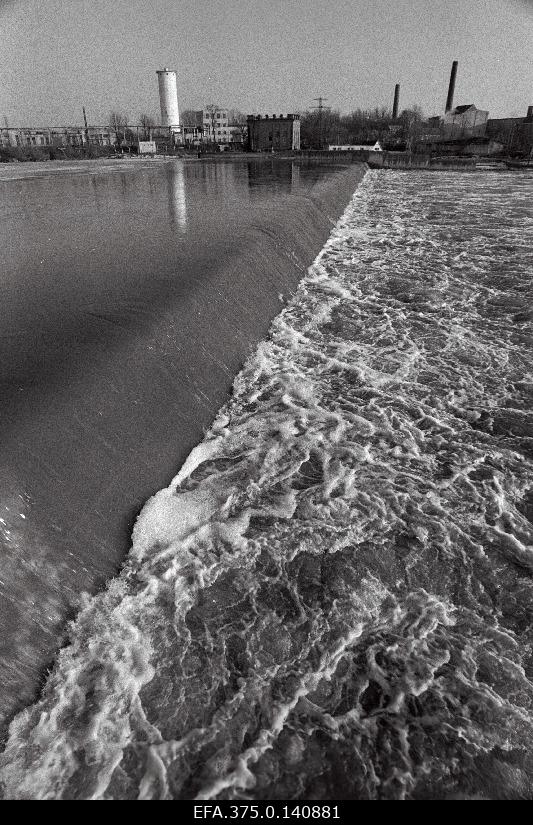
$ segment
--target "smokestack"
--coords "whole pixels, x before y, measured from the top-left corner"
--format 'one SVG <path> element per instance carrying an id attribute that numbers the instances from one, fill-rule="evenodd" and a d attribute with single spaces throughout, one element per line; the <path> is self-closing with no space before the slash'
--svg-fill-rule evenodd
<path id="1" fill-rule="evenodd" d="M 396 84 L 395 89 L 394 101 L 393 110 L 393 120 L 396 120 L 398 117 L 399 108 L 400 92 L 400 84 Z"/>
<path id="2" fill-rule="evenodd" d="M 454 98 L 456 81 L 458 65 L 458 61 L 454 61 L 452 65 L 448 94 L 446 105 L 446 114 L 453 109 Z"/>

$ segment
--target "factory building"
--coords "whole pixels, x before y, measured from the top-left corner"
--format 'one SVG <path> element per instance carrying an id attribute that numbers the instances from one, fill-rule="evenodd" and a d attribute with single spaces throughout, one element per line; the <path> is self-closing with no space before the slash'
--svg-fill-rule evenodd
<path id="1" fill-rule="evenodd" d="M 528 107 L 526 116 L 523 118 L 501 118 L 488 120 L 486 133 L 491 139 L 502 142 L 509 151 L 519 153 L 529 153 L 533 148 L 533 105 Z"/>
<path id="2" fill-rule="evenodd" d="M 248 144 L 250 151 L 287 151 L 300 149 L 300 114 L 278 115 L 271 116 L 251 115 L 247 117 L 248 135 Z"/>
<path id="3" fill-rule="evenodd" d="M 245 138 L 246 127 L 243 123 L 231 123 L 228 110 L 217 108 L 210 108 L 187 113 L 187 121 L 182 124 L 184 144 L 199 147 L 203 145 L 216 144 L 222 149 L 232 146 L 242 146 Z"/>
<path id="4" fill-rule="evenodd" d="M 224 109 L 214 109 L 212 110 L 201 110 L 200 114 L 203 127 L 204 133 L 208 138 L 210 142 L 220 144 L 226 144 L 230 142 L 230 133 L 228 111 Z"/>
<path id="5" fill-rule="evenodd" d="M 426 150 L 440 156 L 449 155 L 471 157 L 490 157 L 500 155 L 504 152 L 505 147 L 502 143 L 486 137 L 481 137 L 463 138 L 459 137 L 454 139 L 429 139 L 424 141 Z"/>
<path id="6" fill-rule="evenodd" d="M 231 129 L 227 110 L 218 108 L 207 108 L 201 110 L 195 111 L 193 121 L 187 124 L 187 128 L 186 141 L 191 142 L 191 137 L 194 137 L 194 142 L 198 142 L 216 144 L 229 144 L 231 141 Z"/>
<path id="7" fill-rule="evenodd" d="M 442 139 L 450 141 L 464 139 L 484 137 L 489 113 L 483 110 L 478 110 L 474 104 L 454 106 L 454 102 L 458 71 L 458 61 L 453 61 L 450 76 L 444 118 L 435 117 L 428 120 L 426 126 L 427 133 L 424 139 L 431 140 L 439 135 Z"/>
<path id="8" fill-rule="evenodd" d="M 482 110 L 478 110 L 474 104 L 468 104 L 456 107 L 446 112 L 443 122 L 443 138 L 448 139 L 482 137 L 485 135 L 489 112 Z"/>
<path id="9" fill-rule="evenodd" d="M 88 145 L 113 146 L 119 142 L 116 133 L 111 127 L 101 126 L 89 126 L 87 129 L 75 126 L 62 126 L 58 127 L 30 127 L 0 128 L 0 147 L 4 148 L 45 147 L 57 148 L 64 147 L 82 147 Z"/>

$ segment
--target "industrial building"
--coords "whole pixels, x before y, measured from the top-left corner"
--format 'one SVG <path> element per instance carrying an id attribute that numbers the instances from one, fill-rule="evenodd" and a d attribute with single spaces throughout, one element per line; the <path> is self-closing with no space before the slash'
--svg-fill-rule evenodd
<path id="1" fill-rule="evenodd" d="M 501 143 L 489 138 L 480 136 L 468 138 L 460 137 L 456 138 L 446 139 L 439 138 L 425 141 L 425 150 L 440 156 L 447 155 L 471 157 L 489 157 L 502 154 L 505 150 L 505 146 Z"/>
<path id="2" fill-rule="evenodd" d="M 209 108 L 188 113 L 187 122 L 182 124 L 184 144 L 199 147 L 203 144 L 216 144 L 222 149 L 232 146 L 243 146 L 246 136 L 246 125 L 241 123 L 234 123 L 230 121 L 228 109 Z"/>
<path id="3" fill-rule="evenodd" d="M 230 142 L 230 133 L 229 126 L 228 111 L 224 109 L 205 109 L 199 112 L 203 125 L 204 133 L 208 138 L 210 142 L 220 144 L 225 144 Z"/>
<path id="4" fill-rule="evenodd" d="M 114 129 L 106 126 L 90 126 L 86 129 L 78 126 L 60 126 L 58 127 L 30 127 L 0 128 L 0 147 L 5 148 L 44 147 L 56 148 L 67 147 L 81 147 L 89 145 L 108 146 L 113 146 L 120 142 Z"/>
<path id="5" fill-rule="evenodd" d="M 467 104 L 454 107 L 454 101 L 459 61 L 453 61 L 450 77 L 444 118 L 432 118 L 427 122 L 430 130 L 436 126 L 440 132 L 440 136 L 445 140 L 453 140 L 484 137 L 489 113 L 483 110 L 478 110 L 474 104 Z"/>
<path id="6" fill-rule="evenodd" d="M 452 65 L 444 116 L 431 117 L 425 122 L 420 139 L 426 150 L 440 154 L 471 155 L 487 156 L 500 153 L 503 147 L 498 141 L 486 139 L 486 134 L 489 111 L 480 110 L 472 103 L 454 106 L 454 100 L 458 69 L 458 62 L 454 61 Z"/>
<path id="7" fill-rule="evenodd" d="M 270 115 L 249 115 L 247 119 L 248 133 L 248 146 L 251 151 L 287 151 L 300 149 L 300 114 L 278 115 Z"/>
<path id="8" fill-rule="evenodd" d="M 529 105 L 525 118 L 507 118 L 489 119 L 487 123 L 486 133 L 487 137 L 504 144 L 507 149 L 512 152 L 527 154 L 531 152 L 533 148 L 533 105 Z"/>
<path id="9" fill-rule="evenodd" d="M 213 107 L 195 111 L 193 113 L 194 119 L 186 124 L 185 142 L 197 144 L 201 143 L 222 144 L 229 144 L 231 141 L 231 133 L 227 110 Z"/>
<path id="10" fill-rule="evenodd" d="M 444 117 L 442 130 L 444 139 L 483 137 L 486 130 L 489 112 L 484 110 L 478 110 L 474 104 L 459 105 L 447 112 Z"/>

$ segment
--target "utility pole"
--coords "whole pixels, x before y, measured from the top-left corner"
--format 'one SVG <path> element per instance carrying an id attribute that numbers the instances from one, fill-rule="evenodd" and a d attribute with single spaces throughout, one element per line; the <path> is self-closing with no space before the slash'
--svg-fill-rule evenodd
<path id="1" fill-rule="evenodd" d="M 319 104 L 311 109 L 318 112 L 319 141 L 318 149 L 322 149 L 322 138 L 323 116 L 324 111 L 330 111 L 331 107 L 323 105 L 327 99 L 320 96 L 314 100 Z"/>
<path id="2" fill-rule="evenodd" d="M 87 119 L 85 107 L 83 105 L 82 110 L 83 108 L 83 113 L 85 128 L 85 135 L 87 147 L 89 147 L 89 135 Z"/>

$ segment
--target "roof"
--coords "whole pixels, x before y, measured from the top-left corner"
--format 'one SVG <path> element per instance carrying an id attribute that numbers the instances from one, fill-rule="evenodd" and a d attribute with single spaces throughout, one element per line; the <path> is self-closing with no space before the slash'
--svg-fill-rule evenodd
<path id="1" fill-rule="evenodd" d="M 468 105 L 464 105 L 456 107 L 455 106 L 454 113 L 457 114 L 462 114 L 472 108 L 476 108 L 474 104 L 466 104 Z"/>

